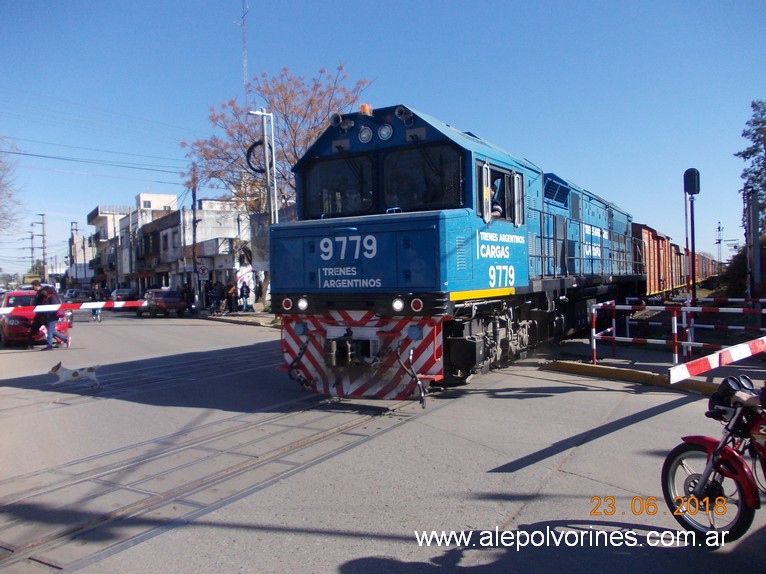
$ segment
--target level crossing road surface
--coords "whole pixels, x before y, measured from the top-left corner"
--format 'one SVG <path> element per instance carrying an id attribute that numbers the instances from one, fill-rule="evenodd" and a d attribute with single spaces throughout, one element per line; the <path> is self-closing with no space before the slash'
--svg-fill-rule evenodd
<path id="1" fill-rule="evenodd" d="M 758 571 L 766 538 L 766 516 L 760 511 L 744 539 L 716 550 L 671 544 L 678 524 L 665 512 L 659 474 L 665 456 L 687 433 L 720 436 L 719 424 L 704 418 L 706 397 L 606 378 L 542 370 L 534 358 L 480 378 L 464 387 L 428 397 L 425 410 L 416 402 L 327 400 L 304 392 L 282 372 L 277 329 L 188 318 L 137 318 L 131 314 L 105 313 L 101 324 L 75 320 L 72 349 L 47 352 L 0 348 L 0 572 L 224 572 L 512 572 L 613 572 Z M 56 386 L 47 371 L 60 360 L 67 369 L 99 365 L 100 390 L 83 381 Z M 461 533 L 463 544 L 421 546 L 416 538 L 425 531 Z"/>

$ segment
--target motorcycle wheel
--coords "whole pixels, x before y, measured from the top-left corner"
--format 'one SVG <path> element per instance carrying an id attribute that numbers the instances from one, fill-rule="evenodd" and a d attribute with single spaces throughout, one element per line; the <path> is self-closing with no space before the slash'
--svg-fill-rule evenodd
<path id="1" fill-rule="evenodd" d="M 712 473 L 701 497 L 696 499 L 692 494 L 707 463 L 708 452 L 703 446 L 687 443 L 682 443 L 673 449 L 667 456 L 662 469 L 662 490 L 667 505 L 676 520 L 686 529 L 704 535 L 709 532 L 729 532 L 725 537 L 726 542 L 739 538 L 748 530 L 754 519 L 755 509 L 748 507 L 745 502 L 742 487 L 736 482 L 717 473 Z"/>

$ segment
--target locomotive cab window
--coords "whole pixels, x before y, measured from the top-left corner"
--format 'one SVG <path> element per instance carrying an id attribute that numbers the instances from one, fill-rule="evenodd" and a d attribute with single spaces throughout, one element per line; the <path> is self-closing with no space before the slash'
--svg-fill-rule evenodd
<path id="1" fill-rule="evenodd" d="M 383 158 L 383 202 L 385 210 L 395 210 L 410 211 L 415 210 L 457 208 L 464 205 L 462 190 L 463 175 L 461 154 L 454 147 L 444 144 L 427 146 L 420 144 L 415 147 L 390 152 Z"/>
<path id="2" fill-rule="evenodd" d="M 477 207 L 477 212 L 481 215 L 485 222 L 495 219 L 501 219 L 511 221 L 517 226 L 524 224 L 524 203 L 523 176 L 515 171 L 507 172 L 495 169 L 485 163 L 477 166 Z"/>
<path id="3" fill-rule="evenodd" d="M 309 219 L 358 215 L 370 212 L 374 205 L 372 166 L 371 158 L 350 156 L 339 159 L 318 162 L 308 169 L 304 183 L 305 217 Z"/>

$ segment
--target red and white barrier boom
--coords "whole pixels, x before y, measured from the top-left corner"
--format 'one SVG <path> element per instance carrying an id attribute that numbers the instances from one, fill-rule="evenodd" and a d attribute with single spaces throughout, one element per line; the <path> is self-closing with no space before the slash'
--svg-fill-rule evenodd
<path id="1" fill-rule="evenodd" d="M 35 313 L 50 312 L 83 309 L 108 309 L 135 308 L 147 306 L 146 300 L 138 300 L 136 301 L 119 301 L 71 303 L 31 306 L 7 307 L 0 308 L 0 315 L 19 315 L 26 314 L 33 310 Z"/>
<path id="2" fill-rule="evenodd" d="M 697 359 L 669 368 L 669 382 L 673 384 L 711 370 L 715 368 L 727 365 L 744 359 L 762 352 L 766 352 L 766 337 L 762 337 L 748 342 L 738 344 Z"/>

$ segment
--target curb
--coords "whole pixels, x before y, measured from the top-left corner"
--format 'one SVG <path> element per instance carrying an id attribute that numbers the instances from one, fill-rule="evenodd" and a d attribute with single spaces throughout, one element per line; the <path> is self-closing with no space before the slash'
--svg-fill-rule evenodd
<path id="1" fill-rule="evenodd" d="M 691 379 L 671 385 L 669 381 L 669 374 L 662 374 L 608 366 L 596 365 L 573 361 L 560 361 L 556 360 L 540 366 L 541 370 L 569 373 L 602 378 L 611 378 L 624 381 L 650 385 L 673 390 L 678 390 L 706 395 L 710 395 L 717 389 L 718 384 Z"/>
<path id="2" fill-rule="evenodd" d="M 221 317 L 219 316 L 209 316 L 202 319 L 213 321 L 250 326 L 258 326 L 270 328 L 280 328 L 279 324 L 268 323 L 254 318 Z"/>

